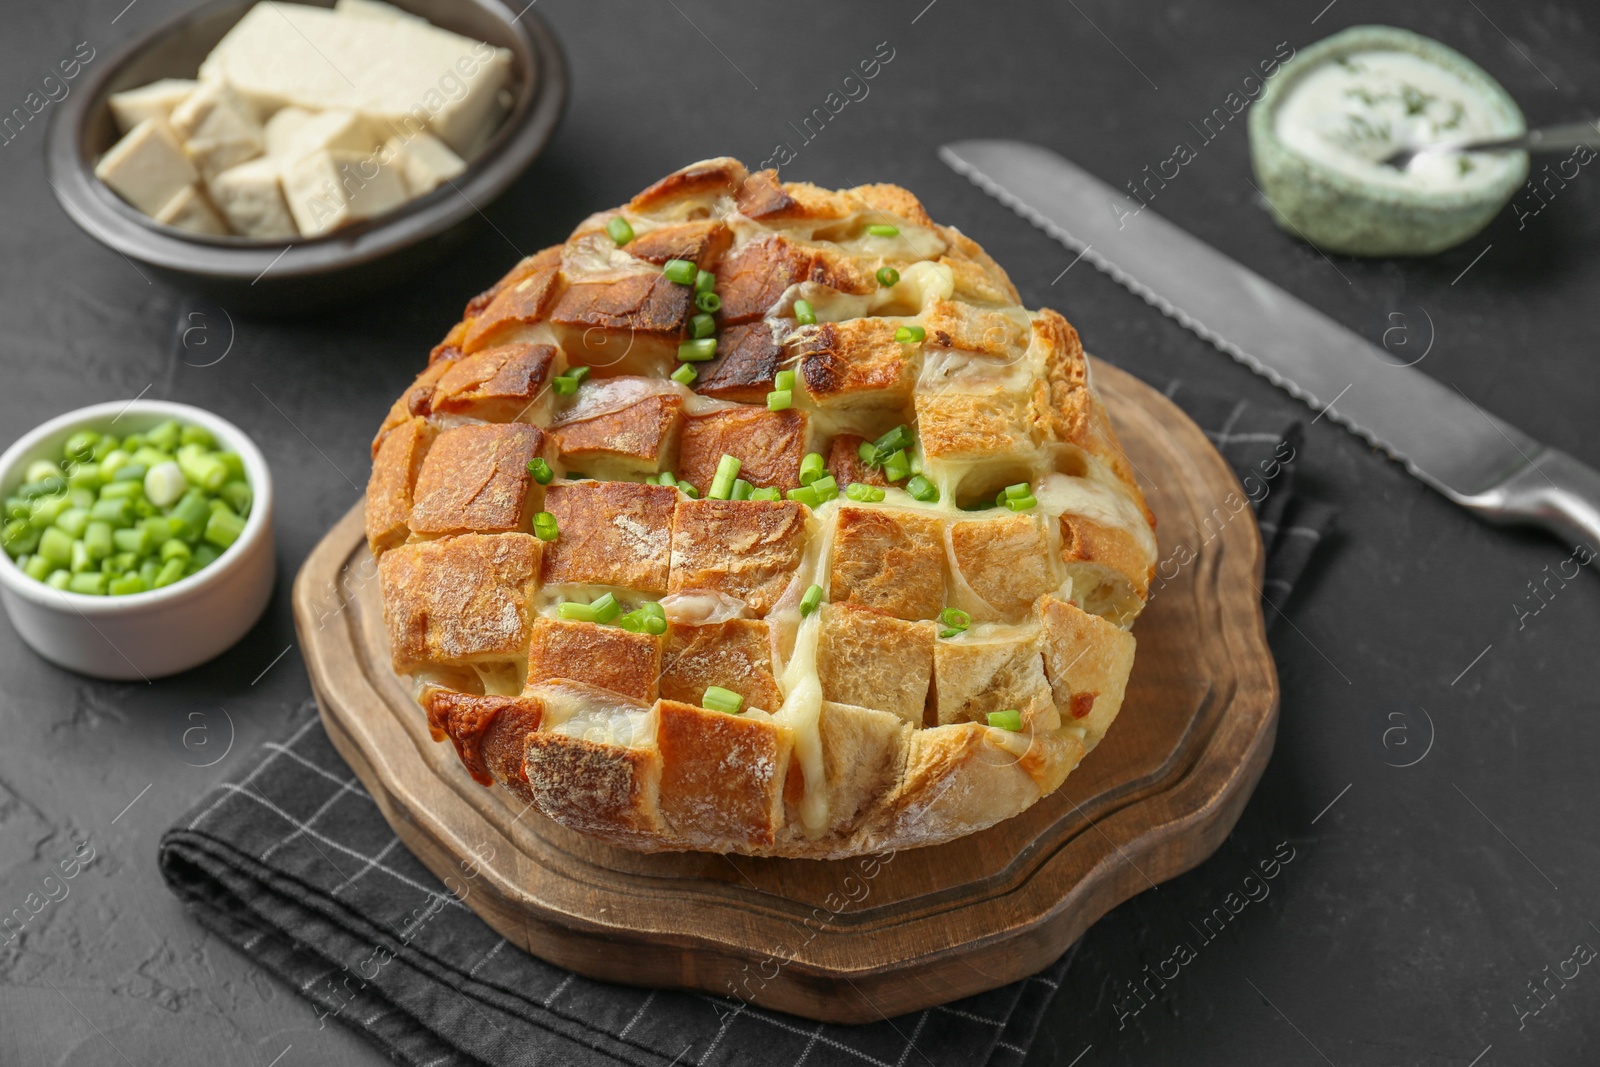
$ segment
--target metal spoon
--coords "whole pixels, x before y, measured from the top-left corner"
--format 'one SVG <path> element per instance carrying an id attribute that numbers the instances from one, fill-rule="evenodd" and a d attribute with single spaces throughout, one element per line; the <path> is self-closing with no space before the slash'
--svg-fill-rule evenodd
<path id="1" fill-rule="evenodd" d="M 1600 119 L 1592 119 L 1530 131 L 1515 137 L 1465 142 L 1447 142 L 1400 148 L 1379 162 L 1400 170 L 1406 170 L 1417 156 L 1427 153 L 1456 153 L 1515 150 L 1522 149 L 1537 152 L 1557 152 L 1584 146 L 1600 148 Z"/>

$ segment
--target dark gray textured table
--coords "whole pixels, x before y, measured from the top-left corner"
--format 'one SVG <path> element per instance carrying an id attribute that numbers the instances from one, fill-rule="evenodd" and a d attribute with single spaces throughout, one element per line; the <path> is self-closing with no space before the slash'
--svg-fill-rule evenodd
<path id="1" fill-rule="evenodd" d="M 685 161 L 728 152 L 755 166 L 787 141 L 796 152 L 784 174 L 833 186 L 885 179 L 912 187 L 936 217 L 970 232 L 1012 273 L 1027 303 L 1063 309 L 1096 353 L 1146 375 L 1214 382 L 1263 403 L 1276 392 L 1093 272 L 1013 216 L 936 162 L 940 140 L 1006 134 L 1052 145 L 1119 187 L 1190 140 L 1200 152 L 1160 194 L 1154 208 L 1368 336 L 1432 347 L 1419 367 L 1550 442 L 1600 466 L 1594 309 L 1600 288 L 1600 177 L 1584 171 L 1520 223 L 1508 210 L 1479 241 L 1418 263 L 1330 260 L 1274 230 L 1250 186 L 1242 116 L 1204 146 L 1192 130 L 1284 42 L 1297 48 L 1358 21 L 1401 23 L 1458 47 L 1503 81 L 1534 123 L 1578 116 L 1600 106 L 1600 15 L 1591 5 L 1477 0 L 1407 7 L 1356 0 L 995 5 L 959 0 L 863 5 L 543 4 L 538 9 L 565 38 L 574 71 L 571 110 L 549 152 L 489 214 L 494 224 L 428 277 L 323 319 L 283 322 L 234 317 L 145 278 L 69 224 L 42 179 L 42 116 L 0 149 L 1 442 L 68 406 L 141 394 L 205 405 L 236 421 L 259 440 L 277 474 L 280 584 L 268 615 L 242 643 L 206 668 L 147 686 L 96 683 L 46 666 L 0 625 L 0 910 L 19 906 L 84 838 L 96 859 L 0 953 L 0 1064 L 324 1064 L 378 1062 L 378 1055 L 199 929 L 161 886 L 154 863 L 158 835 L 194 798 L 309 710 L 310 693 L 289 620 L 288 583 L 301 558 L 361 491 L 372 427 L 465 302 L 516 259 Z M 1342 507 L 1340 531 L 1276 630 L 1284 709 L 1275 758 L 1232 838 L 1200 869 L 1129 902 L 1090 931 L 1030 1064 L 1573 1064 L 1593 1061 L 1600 1038 L 1600 971 L 1550 977 L 1581 941 L 1600 946 L 1600 845 L 1594 763 L 1600 748 L 1600 577 L 1589 573 L 1532 598 L 1572 546 L 1479 525 L 1325 420 L 1312 426 L 1302 465 L 1310 490 Z M 185 5 L 178 0 L 10 3 L 0 22 L 0 112 L 8 112 L 84 40 L 101 56 Z M 807 142 L 794 129 L 883 41 L 894 56 L 870 87 Z M 1245 879 L 1273 856 L 1293 856 L 1269 883 Z"/>

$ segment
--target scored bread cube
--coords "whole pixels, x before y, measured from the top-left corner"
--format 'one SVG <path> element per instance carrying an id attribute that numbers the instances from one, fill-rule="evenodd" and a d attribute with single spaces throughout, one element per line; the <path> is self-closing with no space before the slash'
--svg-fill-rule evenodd
<path id="1" fill-rule="evenodd" d="M 429 364 L 392 405 L 371 445 L 371 451 L 375 457 L 383 440 L 393 429 L 414 417 L 425 417 L 430 414 L 434 391 L 438 382 L 449 369 L 451 361 L 441 360 Z"/>
<path id="2" fill-rule="evenodd" d="M 518 335 L 546 318 L 560 290 L 561 278 L 561 249 L 555 248 L 546 250 L 524 260 L 489 290 L 475 298 L 466 309 L 467 326 L 461 346 L 467 354 L 492 345 L 520 339 Z"/>
<path id="3" fill-rule="evenodd" d="M 1143 605 L 1154 570 L 1154 560 L 1147 547 L 1126 529 L 1102 524 L 1081 516 L 1062 514 L 1059 523 L 1062 561 L 1066 572 L 1072 581 L 1072 599 L 1090 612 L 1107 615 L 1117 621 L 1135 616 Z"/>
<path id="4" fill-rule="evenodd" d="M 187 98 L 200 85 L 196 80 L 167 78 L 136 88 L 110 94 L 108 102 L 119 133 L 125 134 L 145 119 L 154 118 L 169 120 L 173 110 Z"/>
<path id="5" fill-rule="evenodd" d="M 846 836 L 891 794 L 904 771 L 909 739 L 915 727 L 889 712 L 829 701 L 823 703 L 818 722 L 830 831 Z"/>
<path id="6" fill-rule="evenodd" d="M 1053 730 L 1059 725 L 1051 688 L 1044 671 L 1041 639 L 1036 628 L 1025 629 L 1007 626 L 985 633 L 970 631 L 959 637 L 937 641 L 934 651 L 934 679 L 936 719 L 939 725 L 967 721 L 985 724 L 988 713 L 1016 709 L 1027 729 Z"/>
<path id="7" fill-rule="evenodd" d="M 214 236 L 220 236 L 229 234 L 228 226 L 196 184 L 182 190 L 154 214 L 153 218 L 159 223 L 198 234 Z"/>
<path id="8" fill-rule="evenodd" d="M 802 245 L 780 234 L 768 234 L 754 240 L 722 259 L 716 268 L 716 289 L 722 301 L 719 319 L 723 325 L 737 325 L 763 318 L 780 300 L 791 285 L 811 281 L 845 294 L 866 295 L 877 291 L 878 282 L 867 268 L 843 253 Z"/>
<path id="9" fill-rule="evenodd" d="M 309 237 L 320 236 L 356 222 L 384 214 L 409 199 L 395 167 L 381 163 L 372 152 L 318 150 L 285 164 L 281 179 L 286 200 L 301 234 Z"/>
<path id="10" fill-rule="evenodd" d="M 427 712 L 430 732 L 435 741 L 451 740 L 461 761 L 473 779 L 483 786 L 492 785 L 496 776 L 509 781 L 522 780 L 523 774 L 524 750 L 528 736 L 540 727 L 543 705 L 535 698 L 499 695 L 477 695 L 433 688 L 424 693 L 423 704 Z"/>
<path id="11" fill-rule="evenodd" d="M 654 268 L 619 274 L 611 273 L 593 279 L 569 271 L 570 282 L 548 315 L 569 361 L 590 366 L 596 376 L 621 375 L 664 376 L 676 359 L 677 347 L 689 315 L 693 313 L 692 287 L 672 282 Z"/>
<path id="12" fill-rule="evenodd" d="M 732 455 L 741 461 L 739 476 L 757 487 L 796 488 L 799 484 L 799 468 L 806 451 L 808 416 L 802 411 L 791 409 L 776 412 L 747 406 L 688 416 L 680 439 L 678 479 L 693 485 L 702 496 L 708 493 L 723 455 Z"/>
<path id="13" fill-rule="evenodd" d="M 925 311 L 922 320 L 929 345 L 977 353 L 1004 361 L 1019 361 L 1027 350 L 1032 338 L 1033 328 L 1026 312 L 1019 308 L 997 309 L 977 308 L 963 302 L 934 300 Z"/>
<path id="14" fill-rule="evenodd" d="M 756 846 L 772 845 L 783 820 L 783 797 L 793 745 L 793 731 L 761 715 L 731 715 L 664 699 L 656 705 L 659 714 L 658 741 L 662 762 L 660 805 L 665 822 L 690 845 L 716 845 L 728 840 Z"/>
<path id="15" fill-rule="evenodd" d="M 170 118 L 171 126 L 184 143 L 186 152 L 202 175 L 209 179 L 229 168 L 263 154 L 265 147 L 263 132 L 252 105 L 225 84 L 202 84 L 173 109 Z"/>
<path id="16" fill-rule="evenodd" d="M 524 774 L 532 799 L 542 813 L 572 829 L 623 844 L 657 841 L 663 829 L 657 798 L 662 771 L 661 753 L 654 747 L 624 745 L 544 731 L 527 736 Z"/>
<path id="17" fill-rule="evenodd" d="M 581 405 L 561 415 L 551 432 L 563 464 L 602 478 L 628 478 L 646 476 L 670 469 L 676 464 L 679 432 L 683 422 L 683 400 L 677 392 L 660 392 L 655 382 L 632 378 L 603 379 L 586 389 Z"/>
<path id="18" fill-rule="evenodd" d="M 558 353 L 554 346 L 517 343 L 481 350 L 452 362 L 435 387 L 431 403 L 432 410 L 442 414 L 463 415 L 492 422 L 534 421 L 530 414 L 542 397 Z"/>
<path id="19" fill-rule="evenodd" d="M 719 258 L 731 243 L 732 234 L 727 225 L 719 220 L 704 220 L 654 228 L 638 236 L 624 247 L 624 251 L 638 258 L 660 266 L 674 259 L 687 260 L 702 268 L 708 267 Z"/>
<path id="20" fill-rule="evenodd" d="M 699 625 L 671 623 L 664 638 L 660 695 L 665 699 L 698 705 L 708 687 L 715 685 L 739 694 L 744 700 L 743 710 L 754 708 L 776 712 L 783 699 L 775 677 L 768 625 L 760 620 L 735 619 L 724 622 Z"/>
<path id="21" fill-rule="evenodd" d="M 818 641 L 816 667 L 825 700 L 886 711 L 913 725 L 922 726 L 933 670 L 936 631 L 932 622 L 908 622 L 865 609 L 831 603 L 823 608 Z"/>
<path id="22" fill-rule="evenodd" d="M 556 518 L 559 536 L 547 545 L 543 578 L 544 584 L 606 585 L 657 595 L 667 591 L 672 547 L 672 526 L 679 495 L 673 487 L 635 483 L 587 481 L 549 485 L 545 493 L 544 508 Z"/>
<path id="23" fill-rule="evenodd" d="M 838 508 L 832 556 L 829 595 L 832 603 L 865 606 L 905 620 L 929 619 L 937 615 L 945 602 L 944 561 L 944 524 L 939 518 L 918 512 L 846 506 Z"/>
<path id="24" fill-rule="evenodd" d="M 628 206 L 629 212 L 647 214 L 659 218 L 680 218 L 698 210 L 711 207 L 723 197 L 733 195 L 749 173 L 741 162 L 730 157 L 716 157 L 687 166 L 657 181 L 632 198 Z"/>
<path id="25" fill-rule="evenodd" d="M 457 177 L 465 171 L 466 163 L 439 139 L 424 131 L 416 131 L 407 136 L 393 135 L 385 144 L 385 154 L 397 167 L 411 197 L 423 196 L 439 186 Z"/>
<path id="26" fill-rule="evenodd" d="M 882 319 L 854 319 L 841 322 L 826 322 L 802 329 L 800 339 L 791 346 L 799 353 L 799 376 L 808 395 L 818 404 L 841 410 L 879 412 L 892 416 L 898 415 L 910 406 L 918 369 L 915 346 L 895 341 L 896 322 Z"/>
<path id="27" fill-rule="evenodd" d="M 725 328 L 718 337 L 715 358 L 699 365 L 693 388 L 700 394 L 723 400 L 764 405 L 767 393 L 773 390 L 775 375 L 783 369 L 788 356 L 776 339 L 774 326 L 763 321 Z M 778 327 L 776 333 L 780 336 L 794 325 L 791 320 L 786 327 Z"/>
<path id="28" fill-rule="evenodd" d="M 207 184 L 213 200 L 226 218 L 231 229 L 240 235 L 268 239 L 292 238 L 298 235 L 298 230 L 283 195 L 280 174 L 280 162 L 270 157 L 263 157 L 235 165 L 212 177 Z"/>
<path id="29" fill-rule="evenodd" d="M 1003 517 L 977 519 L 953 523 L 950 529 L 951 558 L 968 588 L 992 608 L 995 615 L 1003 619 L 1014 621 L 1026 614 L 1039 596 L 1057 589 L 1062 580 L 1052 567 L 1050 543 L 1042 520 L 1029 513 L 1002 513 Z"/>
<path id="30" fill-rule="evenodd" d="M 912 731 L 908 739 L 905 769 L 898 788 L 885 805 L 890 810 L 884 835 L 906 848 L 972 833 L 1016 815 L 1037 801 L 1043 793 L 1030 756 L 1048 737 L 1010 734 L 975 723 L 959 723 L 943 729 Z"/>
<path id="31" fill-rule="evenodd" d="M 414 489 L 423 458 L 436 432 L 425 418 L 414 417 L 401 424 L 384 436 L 376 454 L 366 496 L 365 527 L 369 548 L 375 556 L 405 542 L 410 535 L 409 521 Z"/>
<path id="32" fill-rule="evenodd" d="M 1120 709 L 1134 657 L 1136 641 L 1132 634 L 1106 620 L 1053 597 L 1044 597 L 1037 603 L 1037 616 L 1041 625 L 1045 669 L 1062 722 L 1083 727 L 1091 746 L 1105 734 Z"/>
<path id="33" fill-rule="evenodd" d="M 379 557 L 379 577 L 384 592 L 385 618 L 395 669 L 402 674 L 437 665 L 459 666 L 520 656 L 529 639 L 528 603 L 537 583 L 543 542 L 527 534 L 482 535 L 466 534 L 441 540 L 399 545 Z"/>
<path id="34" fill-rule="evenodd" d="M 658 677 L 661 665 L 661 642 L 648 633 L 631 633 L 618 627 L 579 621 L 540 617 L 533 620 L 528 656 L 527 685 L 530 691 L 542 684 L 554 682 L 574 682 L 613 692 L 644 704 L 653 703 L 658 696 Z"/>
<path id="35" fill-rule="evenodd" d="M 791 501 L 678 500 L 673 527 L 669 591 L 675 593 L 699 590 L 717 592 L 742 600 L 756 617 L 764 617 L 784 594 L 804 556 L 808 508 Z"/>
<path id="36" fill-rule="evenodd" d="M 146 215 L 153 216 L 187 188 L 192 187 L 199 176 L 174 132 L 163 119 L 152 117 L 140 122 L 105 154 L 94 168 L 96 176 L 127 202 Z"/>
<path id="37" fill-rule="evenodd" d="M 408 523 L 414 533 L 431 536 L 467 530 L 485 532 L 528 530 L 541 488 L 528 470 L 529 461 L 546 453 L 546 435 L 538 428 L 522 423 L 503 424 L 469 424 L 440 432 L 428 451 L 417 478 L 414 503 Z"/>
<path id="38" fill-rule="evenodd" d="M 936 392 L 918 391 L 914 400 L 918 435 L 926 459 L 1003 460 L 1012 456 L 1032 455 L 1036 450 L 1027 421 L 1027 399 L 1003 388 L 979 392 L 947 390 Z"/>

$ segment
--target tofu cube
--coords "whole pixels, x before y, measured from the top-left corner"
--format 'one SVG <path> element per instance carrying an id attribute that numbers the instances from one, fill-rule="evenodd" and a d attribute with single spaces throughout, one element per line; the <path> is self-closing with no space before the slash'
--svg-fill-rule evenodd
<path id="1" fill-rule="evenodd" d="M 385 154 L 398 169 L 411 197 L 419 197 L 429 193 L 438 186 L 460 175 L 466 168 L 465 161 L 436 137 L 423 130 L 406 137 L 395 135 L 385 143 Z"/>
<path id="2" fill-rule="evenodd" d="M 279 157 L 286 165 L 318 151 L 347 152 L 368 155 L 376 153 L 380 139 L 366 118 L 350 110 L 334 109 L 314 113 L 285 108 L 283 112 L 299 112 L 283 121 L 272 132 L 268 152 Z"/>
<path id="3" fill-rule="evenodd" d="M 228 227 L 197 185 L 192 185 L 183 189 L 152 217 L 160 223 L 197 234 L 216 236 L 223 236 L 229 233 Z"/>
<path id="4" fill-rule="evenodd" d="M 384 166 L 373 156 L 357 152 L 320 150 L 287 165 L 282 176 L 283 192 L 300 233 L 305 236 L 320 236 L 361 220 L 380 215 L 406 202 L 407 196 L 403 183 L 393 167 Z"/>
<path id="5" fill-rule="evenodd" d="M 341 15 L 382 20 L 405 20 L 426 23 L 425 19 L 381 0 L 336 0 L 334 10 Z"/>
<path id="6" fill-rule="evenodd" d="M 668 588 L 673 516 L 679 495 L 673 487 L 626 482 L 583 482 L 553 484 L 545 491 L 545 507 L 557 520 L 560 536 L 548 545 L 543 581 L 547 584 L 599 585 L 620 587 L 658 596 Z"/>
<path id="7" fill-rule="evenodd" d="M 314 117 L 315 112 L 296 106 L 288 106 L 277 109 L 264 123 L 263 134 L 266 154 L 270 156 L 289 156 L 296 141 L 296 136 L 299 130 Z"/>
<path id="8" fill-rule="evenodd" d="M 198 88 L 198 82 L 190 79 L 162 79 L 144 86 L 112 94 L 109 98 L 109 104 L 119 132 L 125 134 L 147 118 L 169 119 L 174 109 Z"/>
<path id="9" fill-rule="evenodd" d="M 210 178 L 229 168 L 263 154 L 265 146 L 262 128 L 251 105 L 226 85 L 201 85 L 173 110 L 170 121 L 174 130 L 184 142 L 186 152 L 203 176 Z"/>
<path id="10" fill-rule="evenodd" d="M 207 185 L 214 202 L 227 220 L 231 229 L 240 235 L 271 240 L 294 238 L 299 233 L 283 195 L 278 161 L 268 156 L 239 164 L 224 171 L 209 180 Z"/>
<path id="11" fill-rule="evenodd" d="M 140 122 L 102 157 L 95 169 L 96 176 L 131 205 L 147 215 L 153 216 L 187 188 L 193 186 L 199 176 L 172 129 L 161 118 L 149 118 Z"/>

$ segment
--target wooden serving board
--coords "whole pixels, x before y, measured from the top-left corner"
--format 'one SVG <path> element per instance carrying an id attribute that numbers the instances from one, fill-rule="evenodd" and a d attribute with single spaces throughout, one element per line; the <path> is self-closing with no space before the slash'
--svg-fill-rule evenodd
<path id="1" fill-rule="evenodd" d="M 1138 652 L 1122 711 L 1107 736 L 1057 792 L 1011 820 L 949 844 L 848 861 L 766 859 L 698 853 L 639 854 L 602 844 L 548 821 L 505 792 L 473 783 L 450 745 L 431 741 L 423 713 L 390 667 L 374 561 L 364 545 L 361 508 L 353 509 L 312 552 L 295 582 L 294 607 L 304 653 L 327 732 L 407 846 L 494 929 L 537 956 L 588 976 L 630 984 L 701 989 L 819 1020 L 854 1023 L 894 1016 L 1006 984 L 1043 969 L 1100 917 L 1121 902 L 1202 862 L 1229 833 L 1269 758 L 1275 734 L 1278 689 L 1261 616 L 1262 545 L 1241 486 L 1202 432 L 1169 400 L 1124 372 L 1096 362 L 1094 377 L 1159 522 L 1160 555 L 1154 595 L 1135 628 Z"/>

